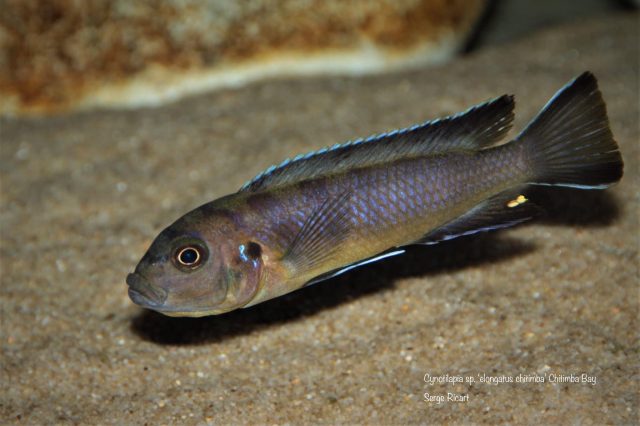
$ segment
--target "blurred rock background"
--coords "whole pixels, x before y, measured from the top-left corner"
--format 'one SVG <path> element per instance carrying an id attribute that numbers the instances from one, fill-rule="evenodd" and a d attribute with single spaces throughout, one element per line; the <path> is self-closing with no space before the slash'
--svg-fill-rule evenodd
<path id="1" fill-rule="evenodd" d="M 8 0 L 2 12 L 3 67 L 0 77 L 4 111 L 23 112 L 51 112 L 91 105 L 129 105 L 154 104 L 211 88 L 239 84 L 268 76 L 329 72 L 359 73 L 444 60 L 458 50 L 481 15 L 486 0 L 357 0 L 346 2 L 338 0 L 257 0 L 247 1 L 225 0 L 158 0 L 140 1 L 118 0 L 79 1 L 65 0 Z"/>
<path id="2" fill-rule="evenodd" d="M 13 115 L 57 113 L 95 106 L 109 107 L 155 105 L 212 89 L 240 85 L 267 77 L 330 73 L 359 74 L 441 63 L 461 52 L 517 38 L 540 27 L 578 18 L 607 13 L 624 7 L 626 3 L 602 0 L 563 1 L 417 0 L 244 0 L 148 0 L 140 1 L 118 0 L 2 0 L 0 10 L 0 113 Z"/>

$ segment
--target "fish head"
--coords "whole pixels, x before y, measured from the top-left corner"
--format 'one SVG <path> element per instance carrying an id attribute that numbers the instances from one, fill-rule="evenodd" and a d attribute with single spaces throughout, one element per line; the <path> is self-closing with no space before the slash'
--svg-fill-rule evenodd
<path id="1" fill-rule="evenodd" d="M 177 221 L 159 234 L 132 273 L 127 276 L 128 292 L 132 301 L 141 306 L 171 316 L 199 316 L 221 314 L 248 304 L 259 289 L 263 264 L 261 246 L 247 238 L 234 226 L 233 221 L 219 215 L 205 215 L 195 210 Z"/>

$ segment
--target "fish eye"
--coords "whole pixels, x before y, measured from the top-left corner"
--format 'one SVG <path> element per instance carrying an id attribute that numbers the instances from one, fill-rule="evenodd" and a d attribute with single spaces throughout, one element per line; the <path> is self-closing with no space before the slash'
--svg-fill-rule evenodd
<path id="1" fill-rule="evenodd" d="M 204 249 L 197 245 L 193 244 L 191 245 L 183 246 L 178 248 L 175 252 L 174 257 L 174 263 L 179 269 L 183 269 L 191 270 L 196 268 L 202 264 L 206 257 L 206 253 Z"/>

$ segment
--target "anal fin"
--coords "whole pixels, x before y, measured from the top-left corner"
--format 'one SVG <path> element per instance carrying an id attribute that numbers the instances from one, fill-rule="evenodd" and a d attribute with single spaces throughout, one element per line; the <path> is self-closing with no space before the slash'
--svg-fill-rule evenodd
<path id="1" fill-rule="evenodd" d="M 514 226 L 540 215 L 540 208 L 531 202 L 523 194 L 512 191 L 506 191 L 486 200 L 473 208 L 461 216 L 430 232 L 412 244 L 434 244 L 462 236 Z"/>

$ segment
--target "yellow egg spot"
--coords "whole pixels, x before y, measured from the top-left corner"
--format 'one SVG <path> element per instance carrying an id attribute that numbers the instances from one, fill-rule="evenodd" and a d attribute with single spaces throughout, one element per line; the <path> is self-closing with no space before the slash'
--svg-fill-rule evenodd
<path id="1" fill-rule="evenodd" d="M 507 207 L 512 208 L 516 207 L 528 201 L 526 197 L 522 195 L 519 195 L 516 199 L 512 200 L 507 203 Z"/>

